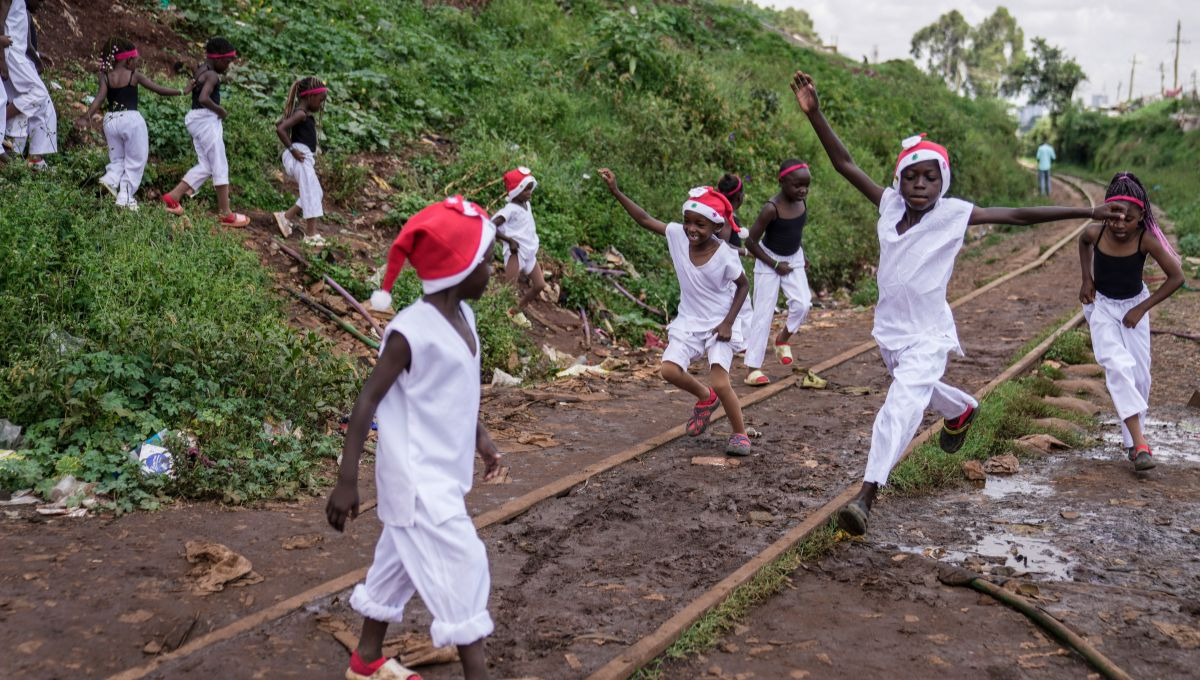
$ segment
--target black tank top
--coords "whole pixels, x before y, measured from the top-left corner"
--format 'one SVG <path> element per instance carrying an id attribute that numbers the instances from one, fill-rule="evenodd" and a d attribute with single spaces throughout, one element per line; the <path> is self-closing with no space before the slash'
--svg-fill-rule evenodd
<path id="1" fill-rule="evenodd" d="M 1102 252 L 1099 247 L 1099 237 L 1093 249 L 1093 278 L 1097 292 L 1111 299 L 1122 300 L 1137 296 L 1143 289 L 1143 271 L 1146 255 L 1141 249 L 1141 242 L 1145 232 L 1144 228 L 1139 236 L 1137 253 L 1126 256 L 1111 256 Z M 1105 227 L 1101 227 L 1101 237 Z"/>
<path id="2" fill-rule="evenodd" d="M 310 114 L 306 114 L 305 119 L 291 128 L 291 142 L 303 144 L 315 153 L 318 146 L 315 118 Z"/>
<path id="3" fill-rule="evenodd" d="M 199 101 L 201 91 L 204 88 L 198 83 L 193 89 L 191 93 L 193 110 L 205 108 Z M 220 80 L 218 76 L 217 84 L 213 87 L 210 97 L 215 104 L 220 105 L 221 101 L 220 88 Z M 205 68 L 196 74 L 197 78 L 202 74 L 209 69 Z"/>
<path id="4" fill-rule="evenodd" d="M 782 256 L 789 256 L 794 254 L 801 248 L 803 230 L 807 220 L 807 206 L 804 213 L 794 218 L 785 219 L 778 217 L 778 206 L 776 206 L 777 215 L 765 228 L 762 244 L 773 253 Z"/>
<path id="5" fill-rule="evenodd" d="M 123 87 L 117 88 L 112 85 L 109 79 L 109 74 L 105 73 L 105 78 L 107 89 L 106 101 L 108 112 L 133 111 L 138 111 L 138 87 L 135 81 L 136 74 L 131 74 L 129 84 Z"/>

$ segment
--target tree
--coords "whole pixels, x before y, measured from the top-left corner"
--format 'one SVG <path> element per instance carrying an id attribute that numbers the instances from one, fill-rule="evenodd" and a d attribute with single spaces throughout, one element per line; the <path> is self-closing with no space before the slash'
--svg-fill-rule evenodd
<path id="1" fill-rule="evenodd" d="M 1014 65 L 1024 60 L 1024 33 L 1007 9 L 1001 6 L 990 16 L 971 31 L 971 44 L 968 56 L 968 82 L 972 93 L 978 97 L 997 97 L 1007 73 Z"/>
<path id="2" fill-rule="evenodd" d="M 1006 95 L 1027 94 L 1030 103 L 1047 105 L 1054 120 L 1070 106 L 1075 88 L 1087 78 L 1081 67 L 1058 47 L 1050 45 L 1042 38 L 1033 38 L 1033 56 L 1027 56 L 1011 68 L 1002 89 Z"/>
<path id="3" fill-rule="evenodd" d="M 955 10 L 941 16 L 933 23 L 921 29 L 911 38 L 911 53 L 915 59 L 921 59 L 923 54 L 927 54 L 927 69 L 930 73 L 941 77 L 951 89 L 957 93 L 963 93 L 966 75 L 971 28 L 961 13 Z"/>

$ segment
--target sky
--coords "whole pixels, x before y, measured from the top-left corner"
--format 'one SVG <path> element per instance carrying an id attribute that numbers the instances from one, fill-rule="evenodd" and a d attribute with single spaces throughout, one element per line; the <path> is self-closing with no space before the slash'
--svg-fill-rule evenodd
<path id="1" fill-rule="evenodd" d="M 1106 94 L 1113 104 L 1120 83 L 1122 100 L 1128 96 L 1131 59 L 1137 54 L 1138 62 L 1133 80 L 1135 97 L 1159 92 L 1159 62 L 1165 62 L 1167 89 L 1172 85 L 1176 20 L 1183 19 L 1183 39 L 1192 41 L 1180 48 L 1179 81 L 1190 92 L 1193 71 L 1200 71 L 1200 3 L 1193 0 L 988 0 L 928 0 L 920 3 L 891 0 L 753 0 L 761 4 L 778 8 L 795 7 L 809 12 L 817 33 L 826 44 L 837 44 L 840 53 L 854 58 L 871 57 L 877 48 L 880 61 L 910 57 L 911 35 L 945 13 L 957 8 L 971 25 L 978 24 L 999 6 L 1006 6 L 1024 32 L 1028 51 L 1033 37 L 1043 37 L 1073 57 L 1089 77 L 1075 92 L 1089 105 L 1093 94 Z"/>

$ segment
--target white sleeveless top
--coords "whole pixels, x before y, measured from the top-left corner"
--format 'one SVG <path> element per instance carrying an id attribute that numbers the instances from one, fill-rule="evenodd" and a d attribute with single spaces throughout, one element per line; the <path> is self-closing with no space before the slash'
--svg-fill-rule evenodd
<path id="1" fill-rule="evenodd" d="M 376 471 L 379 518 L 385 525 L 412 526 L 417 496 L 435 522 L 439 524 L 451 518 L 467 514 L 464 497 L 472 486 L 480 394 L 480 345 L 473 312 L 465 302 L 460 305 L 477 347 L 475 355 L 449 321 L 432 305 L 421 299 L 398 313 L 385 329 L 381 352 L 394 331 L 406 337 L 412 352 L 410 367 L 400 375 L 377 407 L 378 437 Z"/>
<path id="2" fill-rule="evenodd" d="M 919 343 L 932 341 L 962 355 L 951 308 L 947 300 L 947 291 L 957 254 L 961 248 L 974 205 L 966 201 L 944 197 L 915 225 L 902 235 L 897 233 L 896 226 L 904 214 L 905 204 L 900 194 L 892 188 L 886 188 L 881 198 L 877 228 L 880 247 L 880 260 L 877 276 L 879 298 L 875 311 L 873 336 L 881 348 L 899 350 Z"/>

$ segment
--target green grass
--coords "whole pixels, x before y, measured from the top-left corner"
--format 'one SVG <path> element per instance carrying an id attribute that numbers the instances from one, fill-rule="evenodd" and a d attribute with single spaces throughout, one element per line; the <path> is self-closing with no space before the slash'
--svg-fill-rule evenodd
<path id="1" fill-rule="evenodd" d="M 1062 334 L 1051 346 L 1045 355 L 1046 359 L 1058 361 L 1068 364 L 1080 364 L 1091 363 L 1095 360 L 1091 352 L 1090 335 L 1086 330 L 1077 328 Z"/>
<path id="2" fill-rule="evenodd" d="M 1021 378 L 1001 385 L 983 400 L 970 436 L 958 452 L 951 454 L 941 450 L 935 438 L 919 447 L 891 472 L 887 493 L 902 496 L 927 495 L 962 483 L 961 464 L 968 460 L 981 460 L 1011 452 L 1023 455 L 1014 448 L 1012 440 L 1039 431 L 1032 423 L 1033 419 L 1051 417 L 1079 420 L 1077 416 L 1045 404 L 1038 397 L 1058 390 L 1044 378 Z M 1079 436 L 1071 432 L 1055 432 L 1057 436 L 1072 447 L 1085 443 Z"/>
<path id="3" fill-rule="evenodd" d="M 1027 355 L 1076 314 L 1078 310 L 1070 310 L 1065 312 L 1053 322 L 1047 325 L 1043 328 L 1033 337 L 1024 343 L 1009 359 L 1008 364 L 1012 365 Z M 1066 343 L 1071 343 L 1075 341 L 1071 340 L 1062 340 L 1061 338 L 1053 344 L 1061 346 Z"/>
<path id="4" fill-rule="evenodd" d="M 804 540 L 758 571 L 750 581 L 734 590 L 726 600 L 708 612 L 684 632 L 678 640 L 653 662 L 642 668 L 632 677 L 642 680 L 656 680 L 662 677 L 663 667 L 668 660 L 683 658 L 710 650 L 742 619 L 757 605 L 779 592 L 791 582 L 791 574 L 804 563 L 813 561 L 828 553 L 838 542 L 839 531 L 832 520 L 825 525 L 816 529 Z"/>

